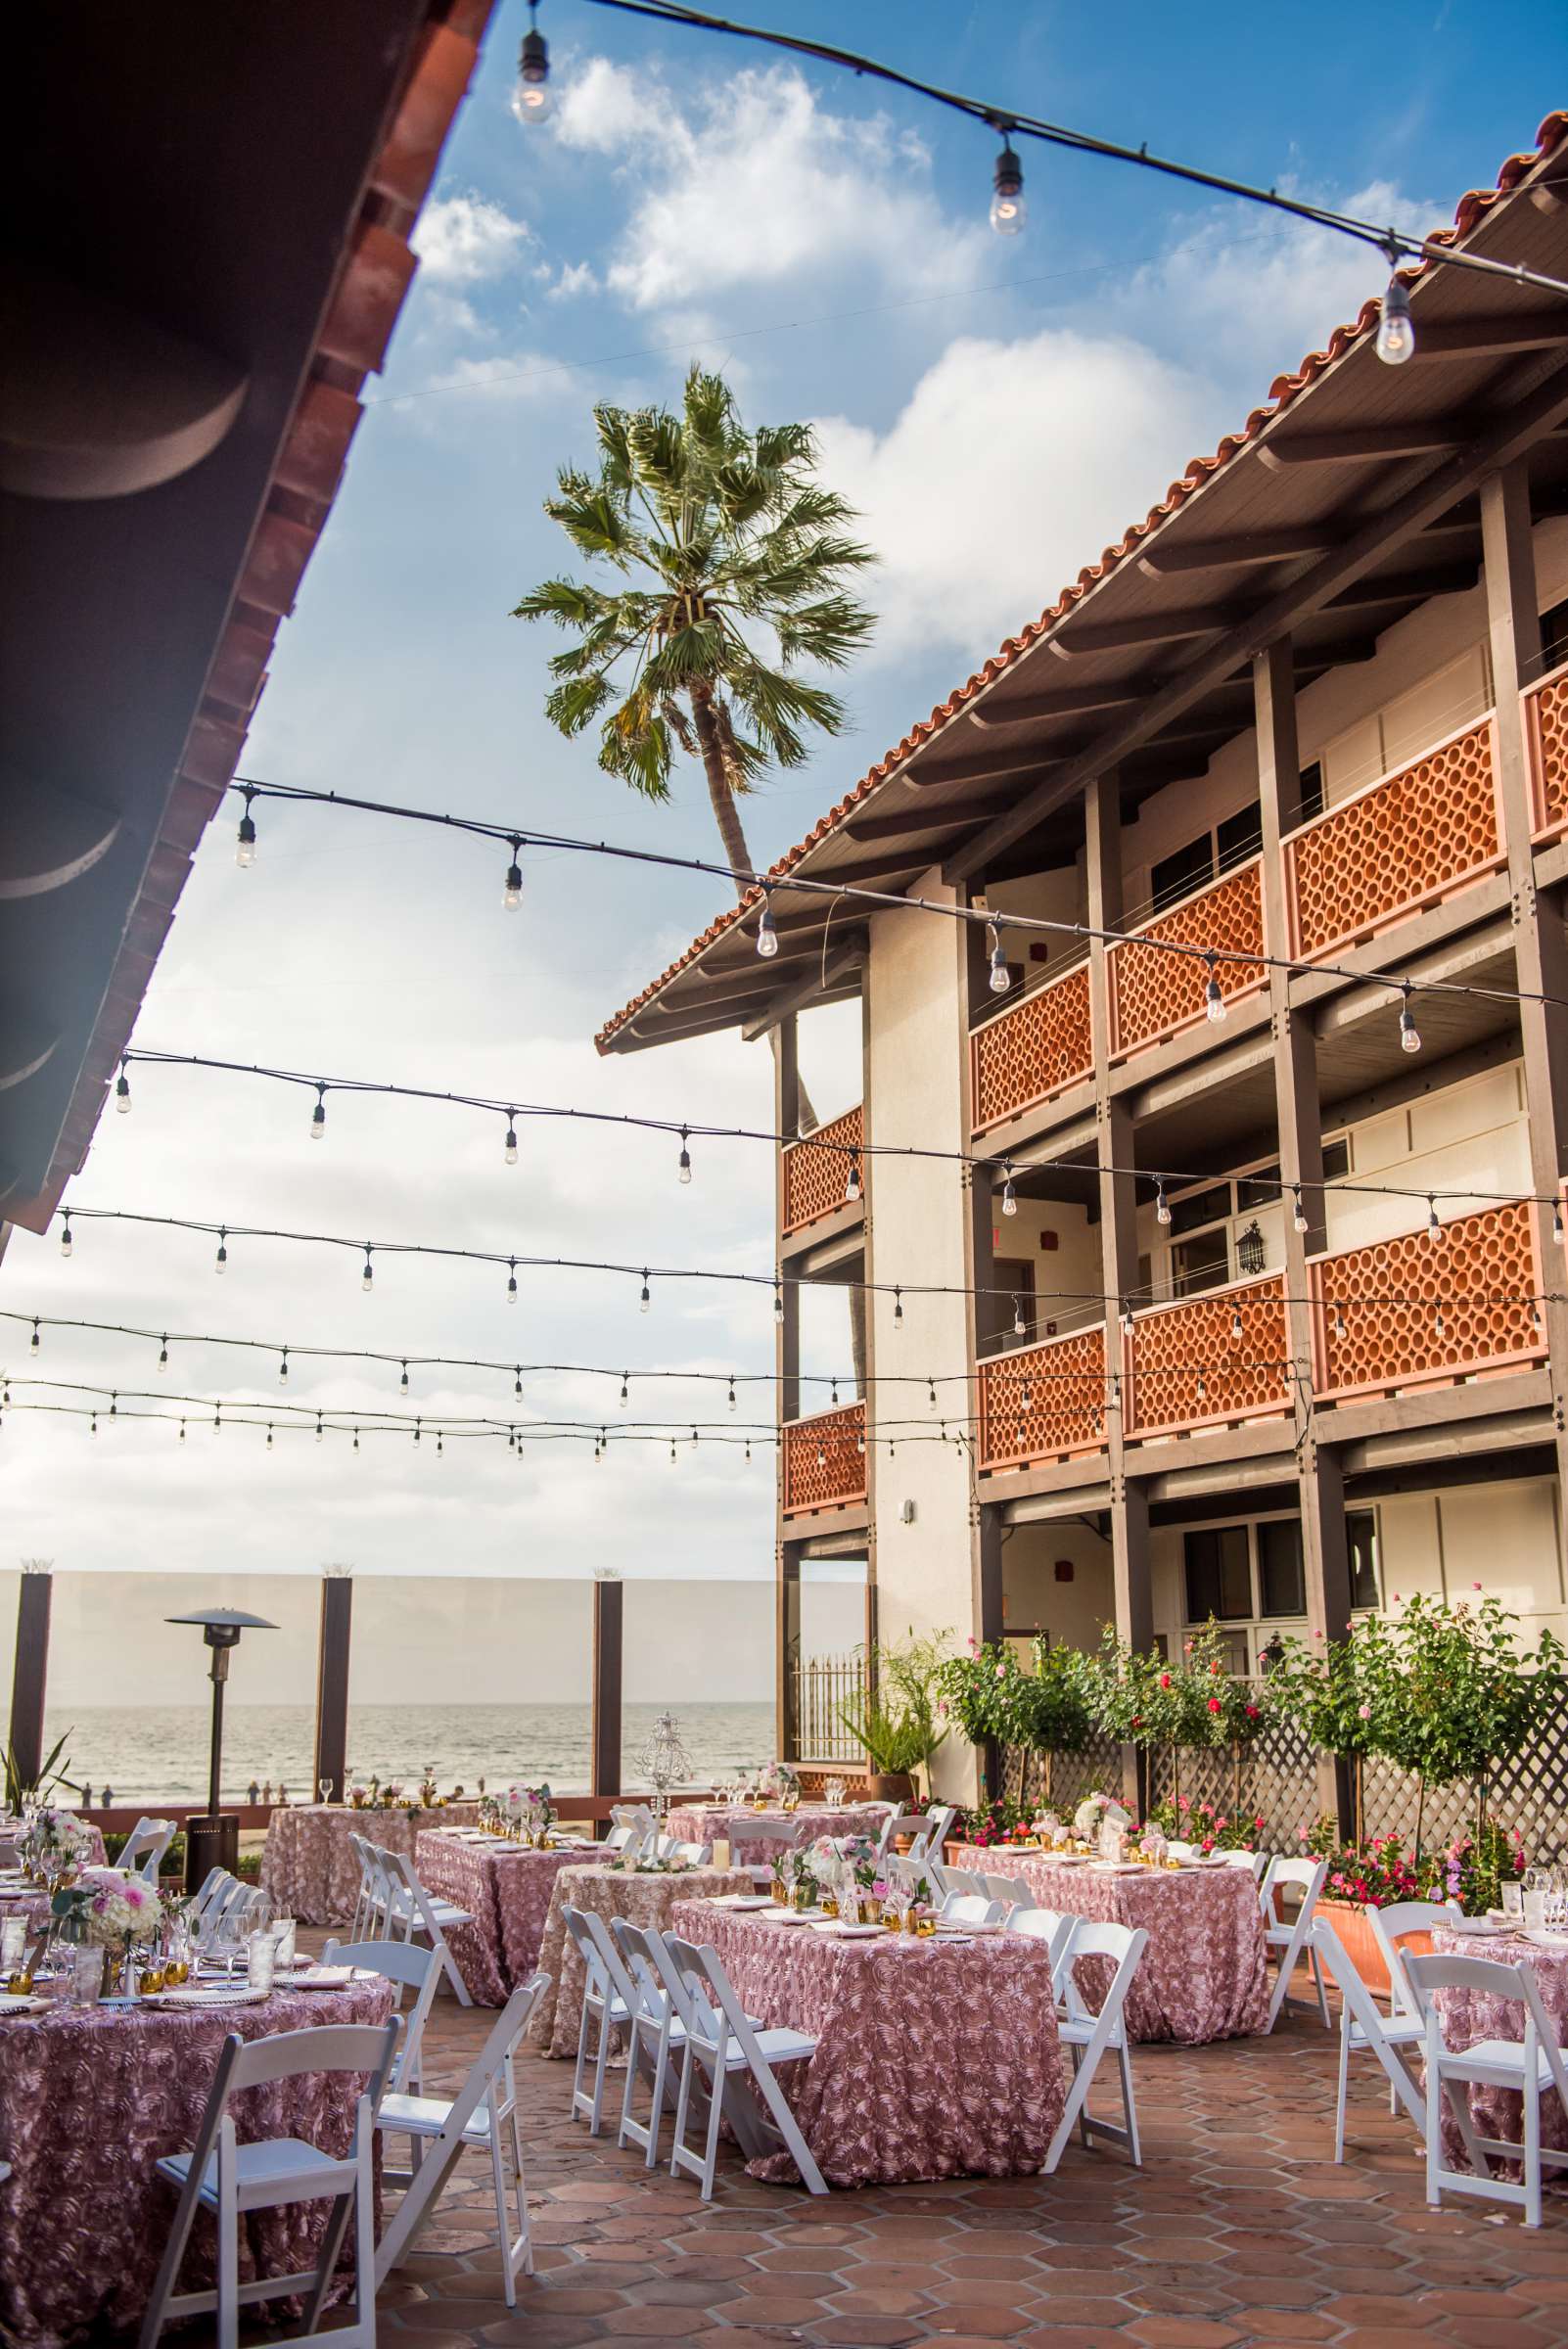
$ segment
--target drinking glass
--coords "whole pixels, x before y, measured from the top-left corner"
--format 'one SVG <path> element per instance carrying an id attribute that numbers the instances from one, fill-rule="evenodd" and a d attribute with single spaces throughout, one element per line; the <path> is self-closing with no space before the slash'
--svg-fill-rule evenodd
<path id="1" fill-rule="evenodd" d="M 318 1791 L 322 1805 L 331 1805 L 334 1780 L 330 1775 L 322 1775 L 318 1780 Z"/>
<path id="2" fill-rule="evenodd" d="M 277 1957 L 277 1944 L 270 1930 L 257 1929 L 251 1932 L 246 1943 L 248 1979 L 251 1987 L 265 1992 L 272 1990 Z"/>
<path id="3" fill-rule="evenodd" d="M 27 1934 L 27 1919 L 22 1916 L 9 1916 L 0 1921 L 0 1977 L 8 1978 L 20 1969 L 25 1950 Z"/>
<path id="4" fill-rule="evenodd" d="M 296 1939 L 297 1921 L 292 1915 L 274 1920 L 271 1930 L 276 1948 L 276 1961 L 278 1969 L 285 1972 L 292 1971 L 296 1962 Z"/>

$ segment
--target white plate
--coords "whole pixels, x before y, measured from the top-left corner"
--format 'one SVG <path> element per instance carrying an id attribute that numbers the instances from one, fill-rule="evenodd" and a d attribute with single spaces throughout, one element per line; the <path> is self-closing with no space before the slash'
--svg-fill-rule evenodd
<path id="1" fill-rule="evenodd" d="M 1443 1920 L 1442 1929 L 1466 1938 L 1489 1939 L 1507 1935 L 1513 1929 L 1504 1921 L 1496 1921 L 1489 1918 L 1470 1918 L 1453 1917 Z"/>
<path id="2" fill-rule="evenodd" d="M 774 1913 L 778 1913 L 769 1897 L 765 1895 L 725 1894 L 712 1897 L 710 1905 L 722 1907 L 737 1911 L 767 1911 Z"/>
<path id="3" fill-rule="evenodd" d="M 1525 1928 L 1523 1938 L 1535 1946 L 1550 1951 L 1557 1952 L 1568 1950 L 1568 1933 L 1543 1927 Z"/>
<path id="4" fill-rule="evenodd" d="M 242 1984 L 232 1989 L 221 1990 L 182 1987 L 151 1995 L 160 2006 L 175 2006 L 202 2010 L 243 2004 L 256 2004 L 265 2001 L 272 1993 Z"/>
<path id="5" fill-rule="evenodd" d="M 373 1969 L 355 1969 L 346 1966 L 322 1966 L 305 1971 L 276 1975 L 273 1987 L 280 1990 L 342 1990 L 350 1987 L 353 1982 L 377 1979 Z"/>
<path id="6" fill-rule="evenodd" d="M 816 1923 L 816 1930 L 842 1938 L 860 1939 L 885 1936 L 891 1929 L 880 1923 L 847 1923 L 837 1919 L 826 1919 Z"/>
<path id="7" fill-rule="evenodd" d="M 0 1998 L 0 2017 L 24 2014 L 42 2010 L 48 2003 L 37 1997 L 3 1994 Z"/>
<path id="8" fill-rule="evenodd" d="M 820 1911 L 786 1911 L 771 1908 L 761 1912 L 764 1920 L 785 1926 L 797 1926 L 807 1925 L 821 1921 Z"/>

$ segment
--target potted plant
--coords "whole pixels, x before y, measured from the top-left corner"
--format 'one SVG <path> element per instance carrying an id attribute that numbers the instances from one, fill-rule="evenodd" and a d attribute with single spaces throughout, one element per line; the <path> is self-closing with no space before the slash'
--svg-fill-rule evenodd
<path id="1" fill-rule="evenodd" d="M 899 1803 L 912 1803 L 916 1798 L 916 1774 L 924 1771 L 947 1735 L 936 1713 L 936 1688 L 945 1657 L 942 1638 L 919 1639 L 911 1634 L 903 1642 L 879 1644 L 870 1653 L 866 1683 L 860 1692 L 841 1705 L 841 1718 L 866 1752 L 873 1797 Z"/>

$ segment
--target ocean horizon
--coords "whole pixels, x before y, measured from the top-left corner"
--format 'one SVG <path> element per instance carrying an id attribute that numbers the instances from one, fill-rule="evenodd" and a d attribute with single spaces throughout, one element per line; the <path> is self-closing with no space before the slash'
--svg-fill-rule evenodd
<path id="1" fill-rule="evenodd" d="M 520 1778 L 580 1793 L 589 1785 L 591 1708 L 577 1704 L 350 1705 L 348 1720 L 349 1777 L 417 1786 L 429 1768 L 442 1793 L 461 1783 L 472 1795 L 482 1777 L 492 1788 Z M 117 1806 L 206 1801 L 210 1713 L 207 1704 L 134 1707 L 83 1706 L 48 1709 L 44 1751 L 66 1736 L 60 1766 L 100 1804 L 108 1786 Z M 639 1765 L 660 1712 L 671 1711 L 692 1764 L 691 1782 L 707 1784 L 761 1766 L 773 1757 L 774 1707 L 761 1702 L 625 1704 L 623 1718 L 623 1783 L 629 1791 L 649 1783 Z M 286 1789 L 291 1802 L 315 1801 L 313 1706 L 233 1704 L 224 1709 L 223 1792 L 226 1803 L 243 1802 L 251 1783 Z"/>

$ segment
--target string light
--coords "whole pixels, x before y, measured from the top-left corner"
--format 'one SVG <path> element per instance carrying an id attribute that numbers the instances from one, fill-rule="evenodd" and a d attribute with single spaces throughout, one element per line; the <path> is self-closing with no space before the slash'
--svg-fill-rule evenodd
<path id="1" fill-rule="evenodd" d="M 1440 1236 L 1441 1226 L 1436 1211 L 1435 1197 L 1429 1197 L 1428 1203 L 1427 1235 L 1430 1240 Z"/>
<path id="2" fill-rule="evenodd" d="M 1390 267 L 1391 275 L 1383 297 L 1375 346 L 1378 358 L 1389 366 L 1404 366 L 1414 354 L 1416 345 L 1408 292 L 1397 273 L 1401 248 L 1391 231 L 1384 249 Z"/>
<path id="3" fill-rule="evenodd" d="M 1297 1234 L 1306 1234 L 1310 1227 L 1303 1201 L 1302 1184 L 1298 1182 L 1293 1185 L 1294 1203 L 1293 1225 Z"/>
<path id="4" fill-rule="evenodd" d="M 904 1319 L 900 1289 L 896 1285 L 894 1290 L 895 1302 L 893 1317 L 894 1326 L 896 1330 L 900 1330 Z"/>
<path id="5" fill-rule="evenodd" d="M 776 1327 L 782 1327 L 785 1318 L 783 1291 L 781 1286 L 775 1283 L 773 1303 L 773 1320 Z M 1561 1237 L 1560 1228 L 1557 1236 Z"/>
<path id="6" fill-rule="evenodd" d="M 521 1365 L 514 1365 L 514 1397 L 518 1400 L 522 1400 L 524 1392 Z"/>
<path id="7" fill-rule="evenodd" d="M 861 1193 L 861 1180 L 858 1152 L 853 1149 L 850 1155 L 846 1188 L 846 1201 L 852 1203 L 857 1201 Z"/>
<path id="8" fill-rule="evenodd" d="M 244 809 L 238 825 L 236 862 L 241 869 L 248 869 L 254 865 L 256 857 L 256 829 L 253 814 L 253 806 L 256 793 L 254 788 L 242 786 L 244 798 Z"/>
<path id="9" fill-rule="evenodd" d="M 642 1280 L 639 1297 L 639 1311 L 645 1314 L 649 1312 L 651 1304 L 651 1294 L 649 1284 L 649 1273 L 645 1267 L 642 1275 Z"/>
<path id="10" fill-rule="evenodd" d="M 219 1276 L 226 1272 L 228 1258 L 226 1242 L 226 1228 L 220 1228 L 219 1241 L 214 1260 L 214 1270 Z"/>
<path id="11" fill-rule="evenodd" d="M 1342 1305 L 1335 1304 L 1334 1313 L 1334 1318 L 1333 1329 L 1336 1340 L 1343 1341 L 1347 1335 L 1347 1325 Z"/>
<path id="12" fill-rule="evenodd" d="M 1017 1203 L 1014 1185 L 1013 1170 L 1010 1165 L 1006 1170 L 1000 1206 L 1002 1217 L 1011 1219 L 1017 1215 Z"/>
<path id="13" fill-rule="evenodd" d="M 509 1260 L 509 1274 L 506 1292 L 506 1302 L 508 1306 L 516 1306 L 518 1299 L 518 1284 L 516 1274 L 516 1259 Z"/>
<path id="14" fill-rule="evenodd" d="M 1027 217 L 1021 162 L 1004 132 L 1003 144 L 993 167 L 993 192 L 990 209 L 990 223 L 995 234 L 1012 237 L 1021 233 Z"/>
<path id="15" fill-rule="evenodd" d="M 1230 1323 L 1229 1336 L 1231 1345 L 1239 1345 L 1243 1337 L 1243 1323 L 1238 1306 L 1233 1306 Z"/>
<path id="16" fill-rule="evenodd" d="M 737 1399 L 733 1377 L 731 1377 L 727 1388 L 727 1405 L 729 1409 L 732 1413 L 737 1408 Z"/>
<path id="17" fill-rule="evenodd" d="M 625 1408 L 628 1404 L 628 1387 L 627 1374 L 623 1373 L 620 1389 L 619 1400 L 621 1407 Z"/>
<path id="18" fill-rule="evenodd" d="M 1013 1317 L 1012 1322 L 1013 1334 L 1022 1339 L 1026 1334 L 1026 1325 L 1021 1299 L 1015 1295 L 1013 1299 Z"/>
<path id="19" fill-rule="evenodd" d="M 274 1448 L 273 1433 L 273 1426 L 268 1422 L 266 1432 L 266 1449 L 271 1451 Z"/>
<path id="20" fill-rule="evenodd" d="M 1164 1178 L 1157 1177 L 1155 1209 L 1156 1221 L 1161 1226 L 1168 1227 L 1172 1221 L 1172 1213 Z"/>
<path id="21" fill-rule="evenodd" d="M 289 1349 L 285 1346 L 282 1350 L 278 1377 L 279 1386 L 286 1389 L 289 1376 Z M 406 1368 L 403 1381 L 406 1390 Z"/>
<path id="22" fill-rule="evenodd" d="M 678 1161 L 678 1179 L 683 1185 L 691 1183 L 692 1170 L 689 1149 L 689 1128 L 682 1127 L 680 1130 L 681 1146 Z"/>
<path id="23" fill-rule="evenodd" d="M 515 1127 L 516 1110 L 509 1110 L 504 1149 L 505 1163 L 513 1166 L 518 1162 L 519 1148 L 518 1137 Z"/>
<path id="24" fill-rule="evenodd" d="M 69 1259 L 72 1256 L 73 1243 L 69 1221 L 69 1212 L 66 1211 L 63 1216 L 60 1250 L 62 1258 Z"/>
<path id="25" fill-rule="evenodd" d="M 522 41 L 519 58 L 519 81 L 514 100 L 514 112 L 521 122 L 530 126 L 543 121 L 549 111 L 548 71 L 549 66 L 547 45 L 544 36 L 538 32 L 534 13 L 538 0 L 530 0 L 530 26 Z"/>
<path id="26" fill-rule="evenodd" d="M 779 942 L 771 910 L 768 893 L 764 884 L 763 894 L 756 929 L 756 952 L 762 959 L 774 959 L 779 951 Z"/>
<path id="27" fill-rule="evenodd" d="M 928 1378 L 928 1404 L 930 1409 L 935 1410 L 938 1406 L 938 1398 L 935 1383 L 933 1379 Z"/>
<path id="28" fill-rule="evenodd" d="M 1226 1009 L 1217 977 L 1217 958 L 1212 952 L 1204 955 L 1208 974 L 1205 987 L 1205 1007 L 1207 1020 L 1214 1025 L 1222 1024 L 1226 1017 Z"/>
<path id="29" fill-rule="evenodd" d="M 1560 1245 L 1565 1241 L 1564 1225 L 1560 1206 L 1554 1202 L 1552 1208 L 1552 1235 L 1555 1242 Z M 33 1343 L 36 1345 L 36 1335 Z"/>
<path id="30" fill-rule="evenodd" d="M 326 1120 L 325 1103 L 325 1092 L 327 1088 L 324 1084 L 317 1084 L 317 1100 L 312 1112 L 309 1130 L 311 1140 L 320 1142 L 324 1137 Z"/>
<path id="31" fill-rule="evenodd" d="M 1120 1329 L 1125 1336 L 1132 1336 L 1134 1324 L 1130 1302 L 1124 1298 L 1121 1303 L 1120 1312 Z"/>
<path id="32" fill-rule="evenodd" d="M 1434 1307 L 1434 1335 L 1440 1339 L 1445 1335 L 1445 1324 L 1441 1305 L 1439 1304 Z"/>
<path id="33" fill-rule="evenodd" d="M 157 1368 L 160 1373 L 166 1373 L 168 1362 L 167 1341 L 165 1333 L 161 1345 L 161 1350 L 158 1358 Z"/>
<path id="34" fill-rule="evenodd" d="M 1411 987 L 1407 981 L 1402 988 L 1402 997 L 1399 1018 L 1399 1038 L 1402 1050 L 1409 1054 L 1419 1053 L 1421 1047 L 1421 1038 L 1416 1027 L 1411 1007 Z"/>
<path id="35" fill-rule="evenodd" d="M 506 910 L 513 911 L 520 909 L 522 899 L 523 876 L 519 860 L 521 852 L 522 841 L 520 836 L 511 836 L 512 859 L 506 871 L 503 892 L 503 905 Z"/>
<path id="36" fill-rule="evenodd" d="M 987 932 L 990 954 L 989 990 L 992 994 L 1001 995 L 1010 991 L 1011 979 L 996 924 L 992 920 L 987 927 Z"/>
<path id="37" fill-rule="evenodd" d="M 403 1395 L 408 1395 L 410 1384 L 407 1363 L 405 1359 L 401 1362 L 400 1391 Z"/>
<path id="38" fill-rule="evenodd" d="M 361 1286 L 363 1293 L 371 1293 L 373 1289 L 373 1271 L 371 1247 L 367 1244 L 362 1274 Z"/>
<path id="39" fill-rule="evenodd" d="M 125 1061 L 122 1057 L 115 1088 L 116 1113 L 122 1116 L 129 1115 L 131 1108 L 131 1096 Z"/>
<path id="40" fill-rule="evenodd" d="M 324 1440 L 324 1425 L 322 1413 L 318 1411 L 316 1419 L 315 1432 L 315 1440 L 319 1446 Z"/>
<path id="41" fill-rule="evenodd" d="M 40 1352 L 41 1346 L 39 1317 L 34 1316 L 32 1324 L 32 1330 L 29 1345 L 29 1351 L 34 1357 Z"/>

